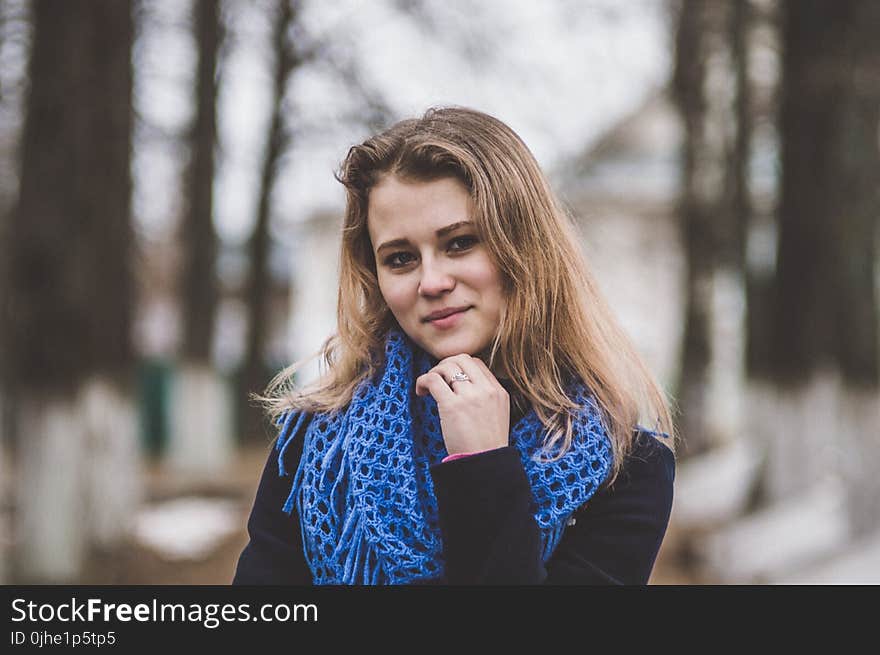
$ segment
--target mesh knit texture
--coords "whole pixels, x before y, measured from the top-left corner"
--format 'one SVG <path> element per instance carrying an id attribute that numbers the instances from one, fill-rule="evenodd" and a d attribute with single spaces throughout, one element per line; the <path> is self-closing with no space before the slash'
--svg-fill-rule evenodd
<path id="1" fill-rule="evenodd" d="M 396 328 L 386 337 L 384 371 L 358 386 L 348 407 L 341 411 L 313 416 L 306 431 L 302 457 L 283 511 L 297 510 L 300 520 L 304 550 L 315 584 L 409 584 L 444 577 L 444 561 L 437 506 L 430 469 L 447 455 L 436 402 L 429 394 L 420 398 L 414 393 L 415 379 L 438 363 Z M 535 519 L 541 532 L 544 562 L 551 558 L 571 514 L 592 496 L 611 470 L 612 456 L 611 444 L 596 406 L 586 386 L 579 383 L 567 391 L 581 409 L 574 415 L 572 447 L 557 461 L 547 461 L 547 453 L 542 451 L 544 428 L 532 408 L 512 429 L 509 442 L 519 450 L 535 503 Z M 279 475 L 286 475 L 285 453 L 306 417 L 305 412 L 290 412 L 282 417 L 278 446 Z"/>

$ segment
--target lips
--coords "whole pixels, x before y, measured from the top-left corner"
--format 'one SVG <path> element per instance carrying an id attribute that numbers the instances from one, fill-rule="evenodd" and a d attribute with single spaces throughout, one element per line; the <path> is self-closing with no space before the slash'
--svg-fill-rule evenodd
<path id="1" fill-rule="evenodd" d="M 429 322 L 447 317 L 451 315 L 465 311 L 471 308 L 468 306 L 461 306 L 459 307 L 454 307 L 446 308 L 433 312 L 421 320 L 424 322 Z"/>

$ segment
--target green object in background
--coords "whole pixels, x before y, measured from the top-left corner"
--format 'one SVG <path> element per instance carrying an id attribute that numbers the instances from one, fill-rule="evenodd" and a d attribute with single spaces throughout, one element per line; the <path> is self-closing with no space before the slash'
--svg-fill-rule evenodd
<path id="1" fill-rule="evenodd" d="M 169 388 L 173 371 L 173 366 L 164 360 L 156 359 L 147 359 L 140 362 L 138 375 L 140 402 L 140 418 L 142 447 L 148 455 L 156 457 L 162 455 L 168 442 L 169 434 Z"/>

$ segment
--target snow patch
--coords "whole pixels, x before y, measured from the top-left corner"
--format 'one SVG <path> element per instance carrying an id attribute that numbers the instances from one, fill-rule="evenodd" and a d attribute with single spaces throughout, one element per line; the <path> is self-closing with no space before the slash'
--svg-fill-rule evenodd
<path id="1" fill-rule="evenodd" d="M 148 547 L 167 560 L 174 561 L 202 559 L 207 556 L 227 538 L 236 532 L 241 524 L 240 506 L 237 502 L 226 499 L 184 497 L 153 505 L 139 512 L 135 520 L 134 535 L 138 542 Z"/>

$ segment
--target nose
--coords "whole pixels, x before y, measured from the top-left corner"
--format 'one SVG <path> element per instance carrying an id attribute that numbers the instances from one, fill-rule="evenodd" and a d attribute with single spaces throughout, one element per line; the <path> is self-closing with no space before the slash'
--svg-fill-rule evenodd
<path id="1" fill-rule="evenodd" d="M 444 267 L 441 263 L 435 260 L 431 261 L 424 259 L 421 271 L 421 277 L 419 287 L 419 294 L 426 296 L 436 296 L 451 291 L 455 285 L 455 279 Z"/>

